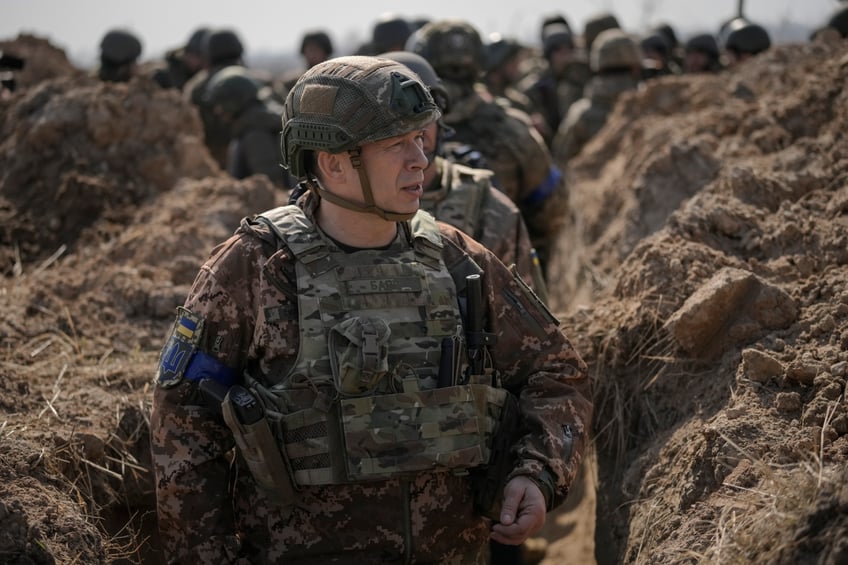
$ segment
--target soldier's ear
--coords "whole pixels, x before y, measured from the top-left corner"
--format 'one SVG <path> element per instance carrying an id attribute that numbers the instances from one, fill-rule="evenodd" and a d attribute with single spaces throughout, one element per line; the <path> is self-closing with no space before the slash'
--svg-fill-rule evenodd
<path id="1" fill-rule="evenodd" d="M 350 167 L 349 163 L 346 163 L 347 157 L 347 153 L 341 153 L 335 154 L 323 151 L 318 151 L 316 155 L 316 162 L 318 175 L 320 179 L 326 182 L 343 182 L 345 175 Z"/>

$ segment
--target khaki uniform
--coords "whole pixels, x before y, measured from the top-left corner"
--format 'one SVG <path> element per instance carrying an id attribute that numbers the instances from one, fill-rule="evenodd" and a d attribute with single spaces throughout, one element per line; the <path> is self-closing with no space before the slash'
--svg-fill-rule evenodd
<path id="1" fill-rule="evenodd" d="M 351 484 L 316 484 L 301 487 L 294 506 L 281 507 L 257 486 L 239 453 L 232 462 L 233 433 L 213 415 L 198 392 L 195 380 L 183 379 L 156 388 L 151 423 L 153 467 L 155 472 L 160 532 L 169 562 L 180 563 L 486 563 L 490 522 L 473 511 L 468 477 L 462 473 L 423 471 L 406 476 Z M 483 295 L 488 330 L 497 336 L 497 346 L 492 349 L 492 364 L 502 378 L 503 386 L 517 396 L 526 433 L 512 446 L 518 460 L 510 476 L 548 477 L 555 496 L 550 506 L 558 504 L 565 496 L 583 457 L 591 415 L 590 393 L 586 367 L 561 330 L 557 321 L 490 252 L 448 224 L 438 224 L 443 265 L 452 265 L 471 257 L 484 271 Z M 290 386 L 279 378 L 299 363 L 300 337 L 298 320 L 311 314 L 297 311 L 299 302 L 295 272 L 304 274 L 287 246 L 279 248 L 269 228 L 244 221 L 235 235 L 215 249 L 197 277 L 185 305 L 198 322 L 176 329 L 192 337 L 193 354 L 209 373 L 223 370 L 239 382 L 245 373 L 265 385 Z M 312 220 L 317 200 L 310 192 L 297 203 Z M 411 246 L 409 224 L 402 223 L 394 245 Z M 183 361 L 164 350 L 162 364 Z M 333 242 L 322 236 L 331 249 Z"/>

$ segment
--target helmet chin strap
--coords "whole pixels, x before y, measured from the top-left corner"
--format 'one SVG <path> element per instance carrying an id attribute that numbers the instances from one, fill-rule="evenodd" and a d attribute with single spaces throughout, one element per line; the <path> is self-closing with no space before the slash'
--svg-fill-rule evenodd
<path id="1" fill-rule="evenodd" d="M 361 160 L 361 153 L 359 148 L 355 148 L 348 151 L 353 167 L 357 170 L 365 201 L 364 205 L 332 193 L 323 188 L 318 182 L 309 182 L 310 188 L 315 191 L 321 198 L 341 207 L 357 212 L 374 214 L 387 221 L 402 222 L 412 219 L 417 212 L 407 213 L 401 213 L 384 210 L 375 205 L 371 186 Z"/>

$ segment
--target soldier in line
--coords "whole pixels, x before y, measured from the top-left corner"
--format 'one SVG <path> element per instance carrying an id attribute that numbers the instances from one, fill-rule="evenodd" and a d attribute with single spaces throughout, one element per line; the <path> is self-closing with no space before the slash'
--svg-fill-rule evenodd
<path id="1" fill-rule="evenodd" d="M 584 88 L 591 77 L 591 72 L 585 59 L 579 57 L 572 32 L 568 26 L 563 24 L 551 24 L 546 27 L 542 45 L 546 66 L 540 75 L 528 78 L 519 85 L 519 89 L 526 93 L 533 102 L 535 107 L 545 118 L 544 139 L 549 146 L 561 121 L 572 104 L 582 97 Z"/>
<path id="2" fill-rule="evenodd" d="M 100 54 L 100 64 L 97 70 L 97 75 L 100 80 L 107 82 L 128 82 L 136 73 L 138 60 L 142 52 L 142 45 L 137 36 L 128 30 L 116 29 L 106 33 L 99 44 Z"/>
<path id="3" fill-rule="evenodd" d="M 516 87 L 522 76 L 521 68 L 524 52 L 524 48 L 520 42 L 513 38 L 503 36 L 496 32 L 489 35 L 485 47 L 485 72 L 482 80 L 491 94 L 506 101 L 510 105 L 530 115 L 533 111 L 532 102 L 527 95 L 519 91 Z"/>
<path id="4" fill-rule="evenodd" d="M 307 70 L 319 63 L 329 59 L 333 56 L 334 50 L 332 41 L 328 33 L 323 30 L 312 30 L 304 33 L 301 39 L 300 48 L 300 53 L 304 63 L 304 67 L 285 74 L 277 81 L 274 87 L 275 92 L 283 101 L 288 93 L 305 70 Z"/>
<path id="5" fill-rule="evenodd" d="M 197 73 L 184 85 L 183 95 L 186 100 L 197 106 L 204 128 L 204 134 L 205 142 L 212 156 L 222 169 L 226 169 L 226 157 L 229 140 L 228 130 L 212 115 L 212 110 L 204 101 L 205 90 L 209 81 L 217 72 L 226 67 L 237 65 L 243 66 L 243 45 L 238 35 L 231 29 L 218 29 L 211 31 L 206 35 L 203 48 L 205 61 L 203 69 Z"/>
<path id="6" fill-rule="evenodd" d="M 256 174 L 263 174 L 278 186 L 285 189 L 291 188 L 288 178 L 280 163 L 279 152 L 279 140 L 282 109 L 271 102 L 260 100 L 260 85 L 241 66 L 232 66 L 223 69 L 214 75 L 208 84 L 204 96 L 204 103 L 211 108 L 213 119 L 218 120 L 227 132 L 230 140 L 227 154 L 226 169 L 231 176 L 240 179 Z"/>
<path id="7" fill-rule="evenodd" d="M 559 128 L 555 137 L 552 150 L 556 162 L 562 166 L 579 153 L 582 148 L 604 125 L 617 100 L 622 93 L 637 88 L 642 68 L 642 58 L 639 46 L 634 39 L 619 29 L 613 28 L 603 32 L 596 38 L 592 49 L 590 63 L 595 76 L 587 86 L 586 95 L 572 106 Z"/>
<path id="8" fill-rule="evenodd" d="M 465 234 L 418 210 L 427 158 L 423 150 L 423 129 L 440 115 L 426 87 L 404 65 L 368 57 L 340 57 L 315 66 L 301 77 L 287 99 L 283 121 L 283 162 L 309 189 L 296 203 L 244 220 L 234 236 L 216 248 L 198 275 L 161 355 L 151 421 L 151 438 L 160 531 L 169 563 L 486 563 L 488 540 L 517 545 L 541 528 L 548 512 L 562 502 L 582 459 L 592 411 L 587 368 L 545 306 L 491 252 Z M 493 476 L 505 480 L 502 496 L 479 496 L 492 492 Z M 491 453 L 513 453 L 514 458 L 490 458 Z"/>
<path id="9" fill-rule="evenodd" d="M 452 139 L 469 144 L 481 152 L 496 175 L 498 186 L 520 209 L 530 232 L 532 242 L 539 255 L 544 271 L 548 250 L 566 220 L 568 195 L 563 175 L 553 164 L 548 148 L 525 113 L 499 104 L 480 81 L 485 56 L 482 40 L 476 29 L 468 23 L 460 20 L 433 21 L 411 36 L 407 49 L 426 58 L 443 82 L 451 102 L 451 108 L 444 118 L 445 123 L 456 131 Z"/>
<path id="10" fill-rule="evenodd" d="M 429 162 L 424 171 L 424 192 L 420 200 L 421 209 L 432 214 L 436 219 L 450 224 L 472 237 L 494 253 L 507 266 L 515 265 L 515 270 L 533 289 L 545 303 L 547 294 L 540 265 L 519 209 L 510 199 L 492 184 L 492 170 L 472 168 L 452 161 L 445 155 L 444 139 L 452 133 L 441 119 L 428 125 L 424 132 L 423 148 Z M 402 51 L 385 53 L 378 56 L 401 63 L 416 73 L 428 89 L 443 115 L 449 111 L 450 103 L 447 92 L 432 67 L 422 56 L 409 52 Z"/>
<path id="11" fill-rule="evenodd" d="M 727 67 L 733 67 L 771 48 L 771 38 L 766 29 L 759 25 L 741 18 L 737 18 L 729 23 L 724 31 L 724 50 L 727 57 Z"/>
<path id="12" fill-rule="evenodd" d="M 162 87 L 182 90 L 185 84 L 204 67 L 205 59 L 203 53 L 203 49 L 206 38 L 210 30 L 204 26 L 193 32 L 184 46 L 179 48 L 169 50 L 165 56 L 165 66 L 156 70 L 153 75 L 153 79 Z"/>
<path id="13" fill-rule="evenodd" d="M 703 73 L 714 73 L 719 72 L 722 68 L 720 52 L 718 44 L 714 35 L 707 33 L 701 33 L 693 36 L 686 41 L 684 49 L 685 54 L 684 63 L 684 72 L 688 74 Z"/>

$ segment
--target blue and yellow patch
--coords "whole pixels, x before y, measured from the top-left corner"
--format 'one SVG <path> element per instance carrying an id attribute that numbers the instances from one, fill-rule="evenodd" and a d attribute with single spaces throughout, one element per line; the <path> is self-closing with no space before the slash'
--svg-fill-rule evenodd
<path id="1" fill-rule="evenodd" d="M 180 307 L 169 338 L 161 354 L 157 380 L 159 385 L 165 387 L 174 386 L 181 381 L 202 337 L 203 327 L 203 319 L 184 308 Z"/>

